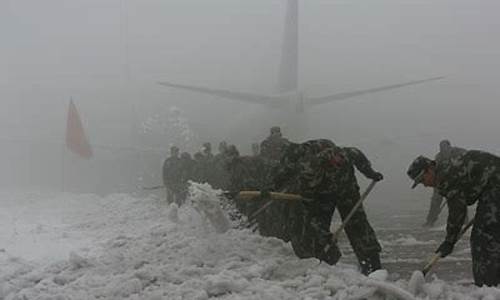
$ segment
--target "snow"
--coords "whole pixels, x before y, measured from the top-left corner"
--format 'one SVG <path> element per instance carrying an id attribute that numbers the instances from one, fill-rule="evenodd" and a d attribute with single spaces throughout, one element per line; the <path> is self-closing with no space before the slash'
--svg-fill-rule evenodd
<path id="1" fill-rule="evenodd" d="M 393 246 L 395 245 L 406 246 L 421 245 L 436 244 L 437 242 L 433 240 L 421 241 L 417 240 L 415 237 L 408 235 L 407 236 L 398 238 L 392 241 L 381 241 L 382 245 L 387 246 Z"/>
<path id="2" fill-rule="evenodd" d="M 32 191 L 0 191 L 0 299 L 211 299 L 449 299 L 500 299 L 500 290 L 495 288 L 479 288 L 459 282 L 445 282 L 436 277 L 427 280 L 416 296 L 408 293 L 408 280 L 389 281 L 387 271 L 379 271 L 367 278 L 357 271 L 357 266 L 341 263 L 335 266 L 330 266 L 315 259 L 298 259 L 289 244 L 277 239 L 260 236 L 250 230 L 229 228 L 218 234 L 212 222 L 189 203 L 196 203 L 196 199 L 181 207 L 169 206 L 156 196 L 136 197 L 124 194 L 115 194 L 103 197 L 90 194 L 75 194 Z M 216 192 L 209 190 L 205 195 L 215 196 Z M 217 199 L 212 197 L 210 204 L 216 203 Z"/>

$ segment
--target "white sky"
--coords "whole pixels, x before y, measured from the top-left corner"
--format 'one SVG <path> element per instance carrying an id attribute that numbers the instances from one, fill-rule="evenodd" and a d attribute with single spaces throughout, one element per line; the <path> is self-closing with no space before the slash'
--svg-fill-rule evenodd
<path id="1" fill-rule="evenodd" d="M 152 1 L 110 0 L 68 1 L 0 0 L 2 38 L 0 52 L 2 66 L 0 73 L 2 108 L 0 112 L 1 136 L 11 138 L 20 136 L 35 139 L 60 139 L 64 132 L 64 121 L 68 98 L 73 97 L 79 107 L 89 135 L 94 143 L 133 144 L 134 128 L 149 115 L 174 105 L 182 109 L 204 138 L 215 143 L 224 138 L 249 151 L 249 143 L 265 137 L 267 129 L 251 125 L 273 117 L 257 106 L 160 87 L 154 82 L 162 80 L 262 93 L 272 93 L 276 86 L 286 2 L 281 0 L 212 0 Z M 360 146 L 377 165 L 397 181 L 391 189 L 407 184 L 404 172 L 411 159 L 420 154 L 433 155 L 440 139 L 446 138 L 463 147 L 485 149 L 495 153 L 500 146 L 497 136 L 500 87 L 497 82 L 500 59 L 498 1 L 432 0 L 331 1 L 300 1 L 300 87 L 309 95 L 317 96 L 436 76 L 447 76 L 444 80 L 338 103 L 328 104 L 311 110 L 308 115 L 312 136 L 332 138 L 339 144 Z"/>

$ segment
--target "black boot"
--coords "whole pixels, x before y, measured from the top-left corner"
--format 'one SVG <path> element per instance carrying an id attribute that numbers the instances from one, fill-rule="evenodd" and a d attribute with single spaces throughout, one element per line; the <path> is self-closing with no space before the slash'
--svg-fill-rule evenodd
<path id="1" fill-rule="evenodd" d="M 381 265 L 379 253 L 375 253 L 366 257 L 360 258 L 359 261 L 360 266 L 362 274 L 367 275 L 377 270 L 381 269 Z"/>

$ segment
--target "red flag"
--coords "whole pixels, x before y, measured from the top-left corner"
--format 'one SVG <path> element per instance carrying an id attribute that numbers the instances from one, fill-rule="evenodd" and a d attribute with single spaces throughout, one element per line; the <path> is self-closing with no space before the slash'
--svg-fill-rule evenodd
<path id="1" fill-rule="evenodd" d="M 84 131 L 83 126 L 78 113 L 77 109 L 72 100 L 71 99 L 69 106 L 67 118 L 66 139 L 66 146 L 74 153 L 78 155 L 83 158 L 87 159 L 91 158 L 93 154 L 91 146 L 88 141 Z"/>

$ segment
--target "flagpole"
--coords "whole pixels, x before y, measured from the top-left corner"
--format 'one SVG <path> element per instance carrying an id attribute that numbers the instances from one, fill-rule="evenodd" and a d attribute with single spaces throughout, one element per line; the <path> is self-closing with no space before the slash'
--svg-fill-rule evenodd
<path id="1" fill-rule="evenodd" d="M 62 192 L 65 192 L 65 157 L 66 149 L 65 151 L 66 145 L 66 135 L 61 144 L 61 188 Z M 72 97 L 70 97 L 70 104 L 72 101 Z M 68 130 L 66 126 L 66 131 Z M 64 134 L 67 135 L 67 132 Z"/>
<path id="2" fill-rule="evenodd" d="M 61 188 L 62 192 L 65 192 L 65 151 L 65 142 L 61 143 L 61 181 Z"/>

